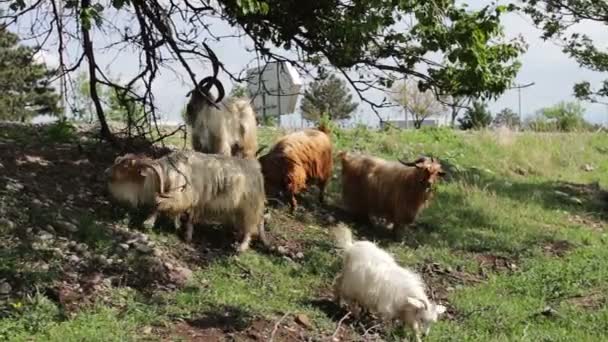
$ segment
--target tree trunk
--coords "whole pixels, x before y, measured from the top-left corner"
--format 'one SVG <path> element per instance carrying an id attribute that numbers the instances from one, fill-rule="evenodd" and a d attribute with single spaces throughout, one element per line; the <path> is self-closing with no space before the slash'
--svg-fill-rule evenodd
<path id="1" fill-rule="evenodd" d="M 100 133 L 102 138 L 112 143 L 115 143 L 114 137 L 110 130 L 106 120 L 97 89 L 96 66 L 93 44 L 90 38 L 90 34 L 89 29 L 85 28 L 81 22 L 81 26 L 83 38 L 83 48 L 88 61 L 89 77 L 89 87 L 90 95 L 95 107 L 100 126 Z M 86 11 L 90 6 L 90 0 L 81 0 L 81 11 Z"/>
<path id="2" fill-rule="evenodd" d="M 451 120 L 451 127 L 454 128 L 455 126 L 456 117 L 458 116 L 459 112 L 459 111 L 456 107 L 452 107 Z"/>

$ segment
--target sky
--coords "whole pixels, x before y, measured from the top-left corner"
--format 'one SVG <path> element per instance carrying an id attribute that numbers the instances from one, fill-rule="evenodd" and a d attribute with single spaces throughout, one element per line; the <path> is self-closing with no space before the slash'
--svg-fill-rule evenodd
<path id="1" fill-rule="evenodd" d="M 575 83 L 585 80 L 597 85 L 608 76 L 580 68 L 576 62 L 561 52 L 561 48 L 553 42 L 540 40 L 541 32 L 533 26 L 529 18 L 518 14 L 508 14 L 502 19 L 507 39 L 521 35 L 529 45 L 526 53 L 521 56 L 522 67 L 516 79 L 516 83 L 523 84 L 534 82 L 534 86 L 521 90 L 521 105 L 524 118 L 533 114 L 541 108 L 553 105 L 561 101 L 573 101 L 572 87 Z M 181 122 L 180 114 L 188 99 L 185 95 L 192 88 L 185 77 L 186 73 L 177 66 L 178 73 L 164 69 L 153 86 L 156 102 L 166 121 Z M 244 38 L 234 38 L 210 45 L 227 68 L 235 73 L 257 65 L 251 61 L 256 56 L 250 51 L 251 43 Z M 98 63 L 116 77 L 127 79 L 137 73 L 138 56 L 132 51 L 117 52 L 109 51 L 97 54 Z M 495 113 L 504 108 L 510 108 L 518 113 L 518 90 L 508 90 L 496 101 L 489 102 L 489 109 Z M 577 31 L 585 33 L 593 38 L 603 47 L 608 46 L 608 37 L 605 26 L 585 22 L 576 27 Z M 608 124 L 608 106 L 584 103 L 586 110 L 585 118 L 596 123 Z M 354 121 L 374 126 L 378 125 L 378 119 L 367 104 L 361 104 L 353 118 Z M 212 20 L 211 28 L 216 35 L 229 35 L 238 31 L 220 20 Z M 39 59 L 53 65 L 58 64 L 58 56 L 53 46 L 48 51 L 41 53 Z M 298 126 L 302 123 L 296 110 L 295 114 L 282 116 L 281 123 L 287 126 Z M 383 119 L 403 117 L 400 109 L 394 108 L 381 111 Z M 100 32 L 93 32 L 93 42 L 98 46 L 103 46 L 111 39 Z M 69 60 L 79 55 L 81 49 L 76 44 L 68 45 L 66 53 Z M 24 20 L 12 27 L 14 31 L 26 33 L 31 23 Z M 462 1 L 474 9 L 490 2 L 481 0 Z M 118 26 L 129 26 L 123 18 L 113 16 L 111 20 Z M 198 65 L 197 75 L 204 75 L 209 69 L 207 65 Z M 232 84 L 225 75 L 219 74 L 228 92 Z M 380 100 L 384 94 L 376 93 L 368 95 L 373 99 Z M 309 77 L 302 75 L 304 86 L 311 81 Z"/>

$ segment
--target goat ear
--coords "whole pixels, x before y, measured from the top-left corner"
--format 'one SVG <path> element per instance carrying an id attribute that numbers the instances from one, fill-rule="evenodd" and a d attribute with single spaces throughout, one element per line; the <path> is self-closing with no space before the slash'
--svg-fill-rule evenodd
<path id="1" fill-rule="evenodd" d="M 425 303 L 422 301 L 416 298 L 410 297 L 408 297 L 407 300 L 408 303 L 417 309 L 425 309 Z"/>
<path id="2" fill-rule="evenodd" d="M 438 304 L 438 305 L 435 306 L 435 310 L 438 315 L 440 315 L 446 312 L 446 307 L 443 305 Z"/>

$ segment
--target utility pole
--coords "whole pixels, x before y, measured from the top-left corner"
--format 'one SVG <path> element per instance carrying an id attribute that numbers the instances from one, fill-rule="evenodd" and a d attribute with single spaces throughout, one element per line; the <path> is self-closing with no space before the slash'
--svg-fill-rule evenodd
<path id="1" fill-rule="evenodd" d="M 518 91 L 518 112 L 520 123 L 523 122 L 522 114 L 521 97 L 521 89 L 529 87 L 535 84 L 535 82 L 530 82 L 532 83 L 524 84 L 518 84 L 508 89 L 517 89 Z"/>

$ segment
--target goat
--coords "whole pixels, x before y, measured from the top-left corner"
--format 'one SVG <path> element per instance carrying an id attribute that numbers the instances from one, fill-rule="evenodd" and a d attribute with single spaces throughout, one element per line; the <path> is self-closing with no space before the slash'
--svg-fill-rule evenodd
<path id="1" fill-rule="evenodd" d="M 265 200 L 264 184 L 260 166 L 256 159 L 244 159 L 220 155 L 208 154 L 192 151 L 176 151 L 167 156 L 168 160 L 173 160 L 179 170 L 183 170 L 185 181 L 184 187 L 156 194 L 156 207 L 159 212 L 164 212 L 174 215 L 181 213 L 188 213 L 188 221 L 186 225 L 185 237 L 186 241 L 190 241 L 194 223 L 204 223 L 217 222 L 231 225 L 238 230 L 242 239 L 237 251 L 242 252 L 248 249 L 252 237 L 256 234 L 264 245 L 269 246 L 265 235 L 263 215 Z"/>
<path id="2" fill-rule="evenodd" d="M 305 190 L 310 183 L 315 183 L 319 189 L 319 202 L 323 205 L 325 188 L 332 175 L 333 162 L 332 155 L 332 145 L 329 135 L 329 129 L 321 125 L 318 129 L 307 129 L 289 134 L 284 136 L 271 148 L 269 152 L 259 158 L 264 177 L 267 195 L 274 196 L 284 192 L 288 198 L 292 209 L 296 209 L 297 203 L 295 195 Z"/>
<path id="3" fill-rule="evenodd" d="M 150 158 L 145 156 L 128 153 L 115 159 L 113 165 L 106 169 L 104 173 L 108 180 L 108 189 L 111 196 L 120 203 L 126 204 L 134 208 L 145 208 L 152 209 L 143 222 L 144 225 L 153 225 L 157 218 L 158 214 L 155 205 L 156 193 L 165 191 L 167 187 L 171 187 L 180 182 L 180 175 L 172 169 L 165 159 L 161 158 L 159 161 L 155 162 Z M 179 214 L 174 217 L 176 226 L 179 225 Z"/>
<path id="4" fill-rule="evenodd" d="M 255 159 L 255 152 L 257 148 L 257 130 L 255 113 L 248 98 L 229 98 L 223 101 L 225 93 L 224 88 L 217 78 L 217 74 L 219 70 L 219 63 L 214 53 L 205 45 L 213 64 L 213 75 L 205 78 L 199 82 L 196 88 L 186 95 L 191 97 L 187 105 L 185 121 L 191 129 L 192 146 L 195 151 L 212 154 L 219 154 L 244 158 Z M 215 85 L 218 91 L 218 96 L 214 97 L 210 92 L 211 87 Z"/>
<path id="5" fill-rule="evenodd" d="M 429 201 L 432 197 L 432 185 L 436 183 L 439 178 L 445 175 L 440 163 L 434 158 L 422 157 L 412 162 L 401 161 L 397 162 L 387 161 L 380 158 L 359 154 L 342 152 L 338 154 L 342 164 L 342 197 L 347 210 L 358 219 L 366 221 L 372 216 L 384 218 L 393 223 L 393 229 L 396 234 L 405 225 L 412 224 L 420 211 L 427 206 Z"/>
<path id="6" fill-rule="evenodd" d="M 359 313 L 359 306 L 376 313 L 386 320 L 398 319 L 412 329 L 416 336 L 416 341 L 421 341 L 421 335 L 428 335 L 431 324 L 437 321 L 440 315 L 446 311 L 445 306 L 433 303 L 427 297 L 423 280 L 416 272 L 400 266 L 390 254 L 368 241 L 353 241 L 351 230 L 343 226 L 339 226 L 333 229 L 334 238 L 338 247 L 344 250 L 341 271 L 334 280 L 334 296 L 338 303 L 345 301 L 355 314 Z"/>

